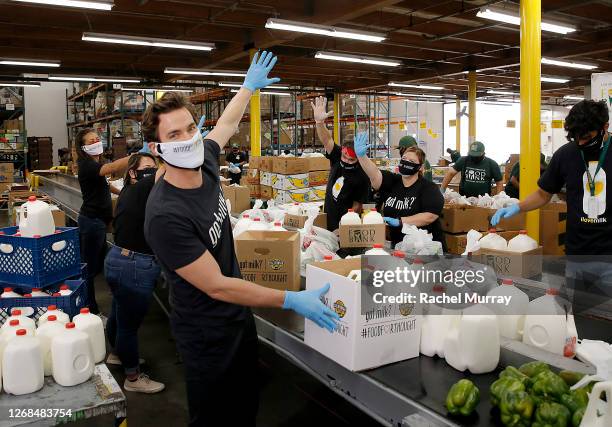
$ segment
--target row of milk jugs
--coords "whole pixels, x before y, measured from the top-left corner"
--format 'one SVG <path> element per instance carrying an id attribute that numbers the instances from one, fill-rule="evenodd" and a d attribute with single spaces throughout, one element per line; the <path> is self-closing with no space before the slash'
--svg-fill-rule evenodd
<path id="1" fill-rule="evenodd" d="M 488 296 L 511 296 L 510 304 L 506 307 L 499 304 L 477 304 L 464 310 L 453 310 L 430 305 L 428 314 L 423 315 L 421 339 L 421 353 L 431 357 L 437 354 L 440 358 L 445 358 L 448 364 L 461 371 L 468 370 L 474 374 L 490 372 L 498 366 L 500 351 L 500 336 L 515 340 L 522 340 L 525 344 L 567 357 L 574 357 L 578 336 L 572 313 L 567 313 L 556 289 L 551 288 L 547 290 L 545 295 L 530 302 L 528 296 L 514 285 L 511 280 L 504 279 L 501 285 L 489 291 Z M 439 293 L 445 289 L 438 289 Z"/>
<path id="2" fill-rule="evenodd" d="M 49 306 L 47 311 L 39 319 L 37 328 L 33 319 L 22 315 L 21 310 L 15 309 L 0 329 L 1 386 L 8 394 L 21 395 L 35 392 L 41 389 L 44 383 L 44 376 L 53 376 L 55 382 L 63 386 L 75 386 L 88 380 L 93 374 L 95 364 L 103 360 L 106 352 L 103 323 L 101 319 L 84 308 L 70 321 L 69 316 L 54 306 Z"/>

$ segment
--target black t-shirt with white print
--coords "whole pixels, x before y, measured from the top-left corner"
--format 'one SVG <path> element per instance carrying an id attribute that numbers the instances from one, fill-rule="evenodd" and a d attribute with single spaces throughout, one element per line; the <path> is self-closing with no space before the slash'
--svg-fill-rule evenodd
<path id="1" fill-rule="evenodd" d="M 428 212 L 437 215 L 441 214 L 444 203 L 444 199 L 437 185 L 430 181 L 419 176 L 416 182 L 409 187 L 405 187 L 401 175 L 387 171 L 382 171 L 382 182 L 379 192 L 381 198 L 384 217 L 398 218 L 405 217 Z M 444 240 L 439 219 L 424 227 L 419 227 L 432 234 L 434 241 L 438 241 L 442 243 L 444 248 Z M 391 240 L 394 246 L 403 239 L 402 226 L 397 227 L 389 227 Z"/>
<path id="2" fill-rule="evenodd" d="M 201 187 L 193 189 L 180 189 L 160 178 L 153 188 L 148 198 L 145 219 L 145 236 L 151 248 L 155 254 L 170 285 L 170 301 L 175 314 L 188 321 L 192 319 L 194 323 L 221 324 L 244 319 L 249 310 L 245 307 L 213 299 L 178 275 L 175 271 L 195 261 L 207 251 L 214 257 L 221 271 L 224 276 L 242 278 L 234 249 L 234 244 L 227 206 L 220 186 L 218 161 L 220 150 L 219 146 L 214 140 L 204 139 L 205 155 L 202 169 L 203 183 Z"/>

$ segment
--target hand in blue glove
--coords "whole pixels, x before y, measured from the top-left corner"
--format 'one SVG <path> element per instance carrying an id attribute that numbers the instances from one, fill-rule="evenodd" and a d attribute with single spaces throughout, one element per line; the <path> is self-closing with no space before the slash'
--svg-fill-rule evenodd
<path id="1" fill-rule="evenodd" d="M 388 217 L 383 217 L 384 220 L 389 226 L 394 227 L 399 227 L 401 223 L 400 219 Z"/>
<path id="2" fill-rule="evenodd" d="M 206 120 L 206 116 L 204 115 L 202 115 L 197 126 L 197 127 L 200 132 L 202 136 L 202 138 L 206 137 L 206 135 L 211 131 L 203 129 L 205 120 Z"/>
<path id="3" fill-rule="evenodd" d="M 258 51 L 254 56 L 242 86 L 252 91 L 264 88 L 269 85 L 280 81 L 280 78 L 275 77 L 273 78 L 268 78 L 268 74 L 272 69 L 277 61 L 277 57 L 271 52 L 263 51 L 260 56 Z"/>
<path id="4" fill-rule="evenodd" d="M 357 157 L 365 157 L 367 153 L 367 149 L 369 148 L 369 144 L 367 143 L 368 137 L 367 132 L 361 132 L 356 135 L 354 139 L 354 149 Z"/>
<path id="5" fill-rule="evenodd" d="M 143 147 L 137 152 L 139 153 L 148 154 L 152 154 L 151 152 L 147 141 L 143 141 Z"/>
<path id="6" fill-rule="evenodd" d="M 333 332 L 336 328 L 339 318 L 338 314 L 333 311 L 321 302 L 321 297 L 328 292 L 330 288 L 330 284 L 328 283 L 320 289 L 296 292 L 290 291 L 286 291 L 285 302 L 284 300 L 283 309 L 290 309 L 314 322 L 319 326 Z"/>
<path id="7" fill-rule="evenodd" d="M 497 226 L 501 219 L 509 218 L 519 213 L 520 212 L 520 208 L 518 203 L 506 207 L 498 209 L 492 217 L 490 221 L 492 226 Z"/>

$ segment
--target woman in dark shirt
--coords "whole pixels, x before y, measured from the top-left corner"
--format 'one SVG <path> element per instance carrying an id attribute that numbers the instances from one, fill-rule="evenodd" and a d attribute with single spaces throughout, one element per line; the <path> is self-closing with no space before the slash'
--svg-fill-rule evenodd
<path id="1" fill-rule="evenodd" d="M 122 173 L 127 166 L 128 158 L 123 158 L 110 163 L 102 164 L 101 157 L 103 150 L 103 146 L 98 135 L 94 129 L 86 128 L 78 132 L 75 142 L 77 156 L 78 176 L 83 201 L 78 218 L 81 258 L 83 262 L 87 263 L 87 279 L 88 305 L 91 312 L 95 314 L 99 313 L 95 294 L 94 281 L 96 276 L 102 269 L 103 262 L 106 245 L 106 229 L 112 218 L 111 191 L 118 194 L 117 190 L 107 182 L 106 176 Z"/>
<path id="2" fill-rule="evenodd" d="M 155 285 L 160 273 L 160 268 L 144 236 L 145 209 L 148 197 L 155 182 L 155 176 L 157 171 L 155 158 L 151 154 L 139 153 L 130 158 L 124 180 L 124 187 L 119 195 L 113 223 L 114 229 L 114 243 L 105 259 L 105 276 L 113 294 L 112 308 L 107 323 L 107 334 L 114 351 L 108 356 L 107 363 L 123 365 L 126 376 L 124 390 L 147 393 L 155 393 L 164 390 L 164 384 L 152 380 L 140 372 L 140 364 L 137 332 L 149 308 Z"/>

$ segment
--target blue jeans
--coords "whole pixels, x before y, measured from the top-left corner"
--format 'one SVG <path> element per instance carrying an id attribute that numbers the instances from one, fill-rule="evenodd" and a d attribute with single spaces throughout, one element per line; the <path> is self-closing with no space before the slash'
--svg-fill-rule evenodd
<path id="1" fill-rule="evenodd" d="M 105 276 L 113 295 L 112 306 L 106 328 L 109 341 L 121 361 L 127 375 L 139 374 L 138 330 L 148 310 L 156 283 L 160 273 L 160 268 L 152 255 L 147 255 L 129 251 L 113 245 L 105 258 Z"/>
<path id="2" fill-rule="evenodd" d="M 103 259 L 106 246 L 106 235 L 107 225 L 100 219 L 94 218 L 90 218 L 80 214 L 77 221 L 79 229 L 81 258 L 83 262 L 87 263 L 87 273 L 86 284 L 87 288 L 88 306 L 91 312 L 95 314 L 99 314 L 99 309 L 97 303 L 95 293 L 94 280 L 97 274 L 101 272 L 103 263 Z"/>

